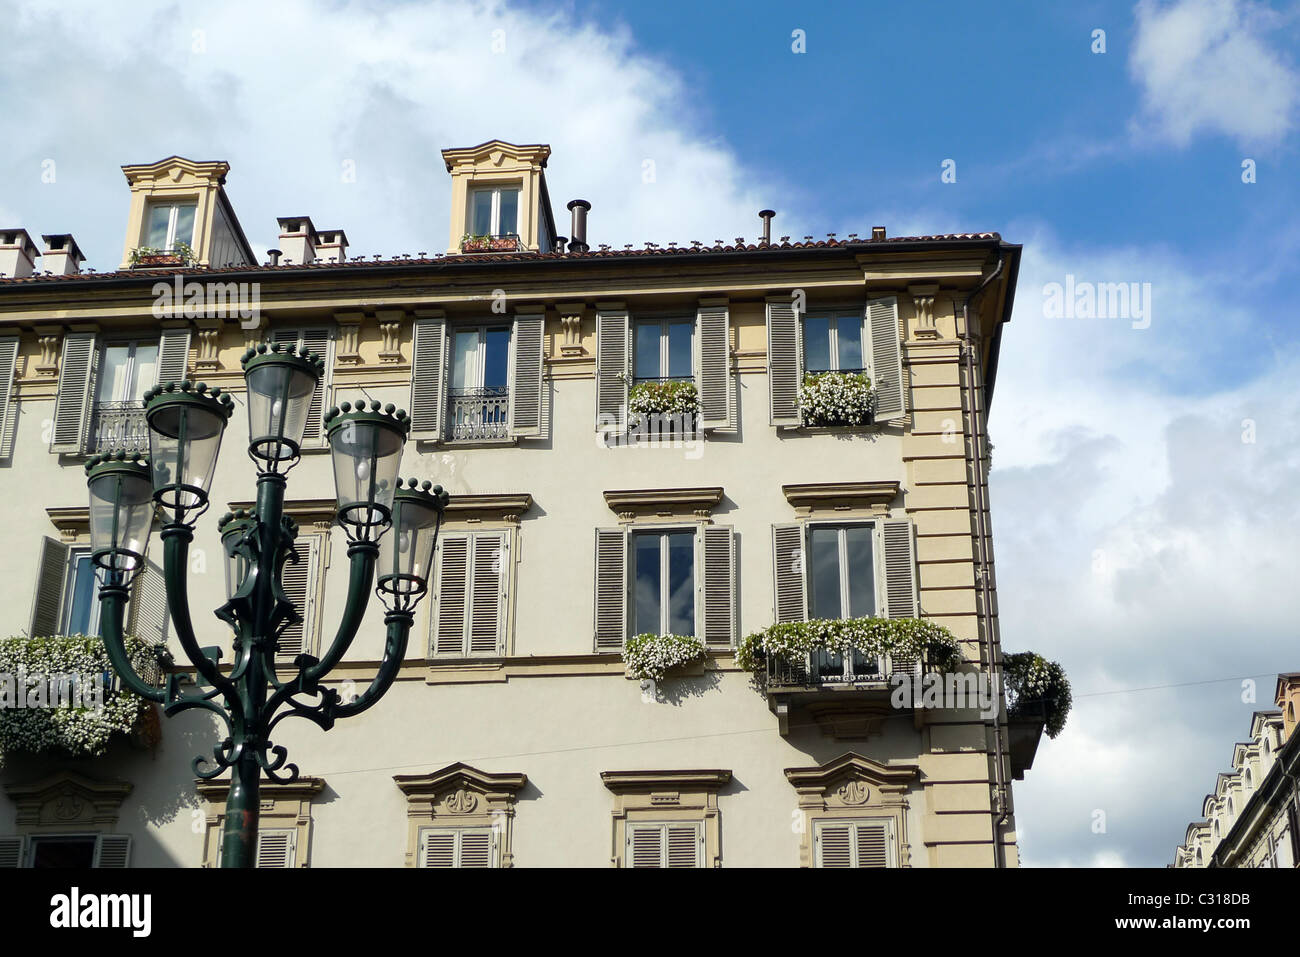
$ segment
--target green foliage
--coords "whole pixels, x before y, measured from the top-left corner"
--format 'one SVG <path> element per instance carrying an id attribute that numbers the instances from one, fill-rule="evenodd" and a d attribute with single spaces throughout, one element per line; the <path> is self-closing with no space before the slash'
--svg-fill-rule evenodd
<path id="1" fill-rule="evenodd" d="M 1045 730 L 1050 738 L 1055 738 L 1063 729 L 1072 704 L 1070 684 L 1060 663 L 1049 661 L 1031 651 L 1003 656 L 1003 677 L 1008 700 L 1008 713 L 1011 718 L 1045 715 L 1046 721 Z"/>
<path id="2" fill-rule="evenodd" d="M 863 617 L 859 618 L 778 623 L 741 639 L 736 654 L 737 664 L 761 677 L 769 656 L 797 659 L 819 649 L 842 654 L 857 651 L 872 658 L 890 654 L 924 658 L 932 669 L 943 672 L 955 669 L 962 660 L 958 642 L 948 629 L 922 618 L 897 618 Z"/>
<path id="3" fill-rule="evenodd" d="M 799 395 L 801 413 L 805 426 L 863 426 L 871 423 L 874 404 L 874 391 L 869 377 L 863 373 L 824 372 L 805 374 Z"/>
<path id="4" fill-rule="evenodd" d="M 644 633 L 628 638 L 622 654 L 627 676 L 634 678 L 647 678 L 662 682 L 666 672 L 675 667 L 703 658 L 705 654 L 704 644 L 698 637 L 667 634 Z"/>

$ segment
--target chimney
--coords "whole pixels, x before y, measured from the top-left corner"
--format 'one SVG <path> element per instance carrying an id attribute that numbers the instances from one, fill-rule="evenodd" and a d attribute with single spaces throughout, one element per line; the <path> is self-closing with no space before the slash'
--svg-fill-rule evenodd
<path id="1" fill-rule="evenodd" d="M 571 230 L 572 237 L 569 243 L 569 252 L 586 252 L 589 248 L 587 241 L 587 213 L 592 206 L 587 200 L 576 199 L 569 202 L 566 206 L 572 213 Z"/>
<path id="2" fill-rule="evenodd" d="M 771 221 L 775 215 L 775 211 L 770 209 L 764 209 L 759 212 L 759 216 L 763 221 L 762 244 L 766 245 L 770 244 L 771 232 Z"/>
<path id="3" fill-rule="evenodd" d="M 33 274 L 35 260 L 39 254 L 36 246 L 27 232 L 21 228 L 0 228 L 0 277 L 9 278 L 24 278 Z"/>
<path id="4" fill-rule="evenodd" d="M 282 254 L 282 251 L 278 249 L 269 249 L 267 252 L 270 267 L 275 267 L 279 265 L 280 258 Z"/>
<path id="5" fill-rule="evenodd" d="M 349 244 L 345 232 L 340 230 L 322 230 L 317 233 L 317 241 L 315 247 L 315 255 L 318 260 L 324 262 L 341 263 L 346 261 L 346 251 Z"/>
<path id="6" fill-rule="evenodd" d="M 886 239 L 886 230 L 884 226 L 873 226 L 871 233 L 871 238 L 874 240 L 882 240 Z"/>
<path id="7" fill-rule="evenodd" d="M 309 217 L 297 216 L 277 218 L 281 231 L 279 238 L 279 245 L 286 260 L 295 264 L 309 264 L 315 260 L 316 254 L 317 233 Z"/>
<path id="8" fill-rule="evenodd" d="M 85 258 L 71 234 L 52 234 L 41 236 L 45 245 L 45 250 L 42 254 L 42 264 L 46 270 L 55 275 L 66 275 L 79 273 L 81 265 Z"/>

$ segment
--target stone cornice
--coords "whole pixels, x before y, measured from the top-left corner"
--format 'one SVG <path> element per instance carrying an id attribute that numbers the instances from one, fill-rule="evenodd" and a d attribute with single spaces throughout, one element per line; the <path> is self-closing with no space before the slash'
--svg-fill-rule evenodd
<path id="1" fill-rule="evenodd" d="M 490 520 L 515 522 L 530 509 L 533 503 L 533 496 L 528 492 L 506 493 L 461 493 L 451 492 L 445 511 L 445 519 L 449 521 L 458 521 Z"/>
<path id="2" fill-rule="evenodd" d="M 901 484 L 895 481 L 879 482 L 845 482 L 788 484 L 781 487 L 789 504 L 796 508 L 826 507 L 838 505 L 860 506 L 867 505 L 888 506 L 900 494 Z"/>
<path id="3" fill-rule="evenodd" d="M 677 512 L 690 511 L 707 514 L 722 501 L 723 487 L 692 487 L 690 488 L 660 489 L 608 490 L 603 492 L 608 508 L 621 515 L 644 513 L 671 514 Z"/>
<path id="4" fill-rule="evenodd" d="M 882 792 L 899 791 L 920 777 L 918 765 L 887 766 L 852 752 L 848 752 L 840 757 L 820 766 L 785 769 L 784 773 L 791 785 L 800 793 L 822 793 L 847 776 L 876 785 Z"/>
<path id="5" fill-rule="evenodd" d="M 267 780 L 263 780 L 261 795 L 263 799 L 291 799 L 308 800 L 324 791 L 325 779 L 318 777 L 301 777 L 289 784 L 281 784 Z M 230 778 L 222 779 L 198 779 L 195 783 L 196 792 L 206 800 L 213 803 L 224 803 L 228 795 L 230 784 Z"/>
<path id="6" fill-rule="evenodd" d="M 606 788 L 615 794 L 644 792 L 667 788 L 690 789 L 705 791 L 719 789 L 729 784 L 733 773 L 728 769 L 696 769 L 689 770 L 607 771 L 601 772 L 601 779 Z"/>
<path id="7" fill-rule="evenodd" d="M 414 798 L 436 799 L 439 795 L 453 788 L 467 788 L 486 794 L 516 794 L 527 785 L 527 775 L 521 772 L 509 773 L 494 773 L 482 771 L 461 762 L 456 762 L 441 769 L 427 774 L 407 775 L 394 775 L 393 779 L 397 786 L 409 799 Z"/>

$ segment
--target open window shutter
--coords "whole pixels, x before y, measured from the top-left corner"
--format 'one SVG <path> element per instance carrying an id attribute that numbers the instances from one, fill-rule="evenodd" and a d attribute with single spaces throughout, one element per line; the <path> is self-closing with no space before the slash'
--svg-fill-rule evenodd
<path id="1" fill-rule="evenodd" d="M 93 384 L 97 359 L 96 334 L 91 332 L 70 332 L 64 337 L 54 415 L 53 437 L 50 451 L 61 453 L 81 454 L 85 446 L 93 403 Z"/>
<path id="2" fill-rule="evenodd" d="M 469 634 L 469 654 L 495 655 L 502 652 L 505 611 L 504 604 L 505 592 L 504 585 L 509 567 L 508 556 L 508 533 L 503 531 L 495 533 L 476 533 L 472 540 L 472 577 Z"/>
<path id="3" fill-rule="evenodd" d="M 820 824 L 816 826 L 815 838 L 816 848 L 816 866 L 822 868 L 853 868 L 853 825 L 846 824 Z"/>
<path id="4" fill-rule="evenodd" d="M 875 396 L 874 419 L 880 421 L 901 417 L 905 411 L 901 344 L 896 297 L 868 300 L 866 309 L 871 350 L 871 378 Z"/>
<path id="5" fill-rule="evenodd" d="M 487 828 L 461 829 L 458 834 L 459 842 L 459 857 L 458 866 L 462 868 L 489 868 L 494 866 L 495 844 L 493 831 Z"/>
<path id="6" fill-rule="evenodd" d="M 438 441 L 443 437 L 443 419 L 447 386 L 444 366 L 445 344 L 445 319 L 427 318 L 416 318 L 413 325 L 412 379 L 410 405 L 411 425 L 410 437 L 414 439 Z"/>
<path id="7" fill-rule="evenodd" d="M 465 638 L 467 603 L 469 596 L 469 535 L 445 534 L 439 536 L 436 586 L 437 612 L 434 618 L 434 634 L 433 647 L 435 655 L 465 655 Z"/>
<path id="8" fill-rule="evenodd" d="M 800 424 L 799 393 L 800 384 L 799 321 L 792 302 L 784 299 L 767 301 L 768 370 L 771 425 L 777 426 L 796 426 Z"/>
<path id="9" fill-rule="evenodd" d="M 69 553 L 68 547 L 55 539 L 44 537 L 42 541 L 37 563 L 37 575 L 30 619 L 29 637 L 47 637 L 58 633 Z"/>
<path id="10" fill-rule="evenodd" d="M 146 559 L 144 566 L 133 583 L 127 624 L 128 632 L 151 644 L 165 644 L 168 636 L 168 610 L 164 575 L 158 565 Z"/>
<path id="11" fill-rule="evenodd" d="M 162 331 L 159 347 L 158 370 L 158 384 L 182 381 L 187 378 L 188 364 L 188 355 L 191 336 L 188 326 L 167 328 Z"/>
<path id="12" fill-rule="evenodd" d="M 670 824 L 663 826 L 666 833 L 666 867 L 671 868 L 697 868 L 702 866 L 703 848 L 703 830 L 699 824 Z"/>
<path id="13" fill-rule="evenodd" d="M 626 409 L 628 398 L 628 380 L 630 364 L 629 326 L 627 310 L 597 309 L 597 385 L 597 428 L 616 428 L 621 430 L 626 422 Z"/>
<path id="14" fill-rule="evenodd" d="M 11 457 L 16 414 L 13 402 L 13 387 L 19 343 L 18 337 L 2 337 L 0 341 L 0 459 L 7 459 Z"/>
<path id="15" fill-rule="evenodd" d="M 257 836 L 256 868 L 282 869 L 295 867 L 297 828 L 281 829 L 260 830 Z"/>
<path id="16" fill-rule="evenodd" d="M 324 442 L 323 414 L 327 403 L 327 397 L 331 394 L 333 365 L 331 351 L 331 331 L 325 328 L 303 330 L 299 340 L 299 346 L 319 355 L 324 360 L 324 372 L 318 382 L 309 407 L 306 429 L 304 433 L 304 447 L 321 447 Z"/>
<path id="17" fill-rule="evenodd" d="M 0 869 L 13 869 L 21 867 L 25 842 L 25 838 L 21 836 L 1 836 L 0 841 Z"/>
<path id="18" fill-rule="evenodd" d="M 627 530 L 621 527 L 597 529 L 595 551 L 595 652 L 616 652 L 622 650 L 627 626 Z"/>
<path id="19" fill-rule="evenodd" d="M 97 837 L 93 868 L 107 868 L 122 869 L 128 867 L 131 844 L 131 835 L 117 834 L 104 834 Z"/>
<path id="20" fill-rule="evenodd" d="M 628 824 L 627 829 L 627 846 L 626 859 L 628 867 L 637 868 L 662 868 L 664 864 L 664 825 L 636 825 Z"/>
<path id="21" fill-rule="evenodd" d="M 420 836 L 421 843 L 419 863 L 421 867 L 432 868 L 452 868 L 456 867 L 457 833 L 453 830 L 422 829 Z"/>
<path id="22" fill-rule="evenodd" d="M 697 632 L 708 647 L 728 648 L 733 645 L 735 638 L 735 563 L 734 532 L 731 526 L 705 525 L 701 530 L 702 569 L 702 627 L 697 625 Z"/>
<path id="23" fill-rule="evenodd" d="M 302 620 L 286 628 L 280 638 L 276 659 L 291 662 L 298 654 L 309 653 L 314 629 L 316 584 L 318 579 L 322 540 L 317 534 L 299 537 L 295 544 L 298 554 L 298 562 L 285 562 L 282 574 L 282 583 L 285 594 L 300 614 Z"/>
<path id="24" fill-rule="evenodd" d="M 797 523 L 773 525 L 773 547 L 775 606 L 775 619 L 777 623 L 807 620 L 804 532 L 804 525 Z"/>
<path id="25" fill-rule="evenodd" d="M 886 580 L 887 618 L 915 617 L 918 613 L 917 600 L 916 569 L 912 522 L 908 518 L 883 521 L 883 540 Z"/>
<path id="26" fill-rule="evenodd" d="M 882 822 L 858 823 L 855 828 L 856 867 L 861 868 L 884 868 L 890 866 L 890 836 L 888 823 Z"/>
<path id="27" fill-rule="evenodd" d="M 700 406 L 701 424 L 703 428 L 726 428 L 730 425 L 729 404 L 729 367 L 728 309 L 726 305 L 700 306 L 697 315 L 697 338 L 699 349 L 696 383 Z"/>
<path id="28" fill-rule="evenodd" d="M 543 380 L 544 317 L 540 313 L 515 316 L 511 341 L 511 356 L 509 412 L 509 430 L 513 437 L 533 437 L 541 435 L 541 411 Z"/>

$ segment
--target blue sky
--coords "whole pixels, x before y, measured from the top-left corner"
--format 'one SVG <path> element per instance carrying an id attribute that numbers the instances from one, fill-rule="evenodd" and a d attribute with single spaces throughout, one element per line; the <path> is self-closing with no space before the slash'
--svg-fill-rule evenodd
<path id="1" fill-rule="evenodd" d="M 320 228 L 345 227 L 358 255 L 446 249 L 447 188 L 437 149 L 497 137 L 554 146 L 548 176 L 557 207 L 574 195 L 592 200 L 591 241 L 615 244 L 756 236 L 759 208 L 776 208 L 775 234 L 996 231 L 1026 247 L 1015 314 L 1006 332 L 992 419 L 994 523 L 1004 647 L 1040 650 L 1067 666 L 1077 705 L 1062 737 L 1047 743 L 1016 795 L 1024 861 L 1038 865 L 1164 865 L 1270 689 L 1269 674 L 1300 668 L 1294 542 L 1300 539 L 1300 397 L 1294 297 L 1300 250 L 1298 139 L 1300 3 L 1239 0 L 1147 0 L 1137 3 L 555 4 L 283 0 L 196 5 L 137 0 L 129 22 L 101 3 L 22 4 L 0 41 L 0 224 L 74 234 L 100 271 L 120 261 L 127 197 L 118 166 L 174 154 L 231 161 L 228 191 L 255 248 L 275 245 L 275 216 L 310 214 Z M 1067 280 L 1150 284 L 1152 320 L 1051 318 L 1044 308 L 1044 286 Z M 956 161 L 956 182 L 941 182 L 943 161 Z M 804 30 L 806 53 L 792 52 L 792 31 Z M 1091 52 L 1097 29 L 1105 30 L 1105 53 Z M 1257 182 L 1241 181 L 1248 158 Z"/>

